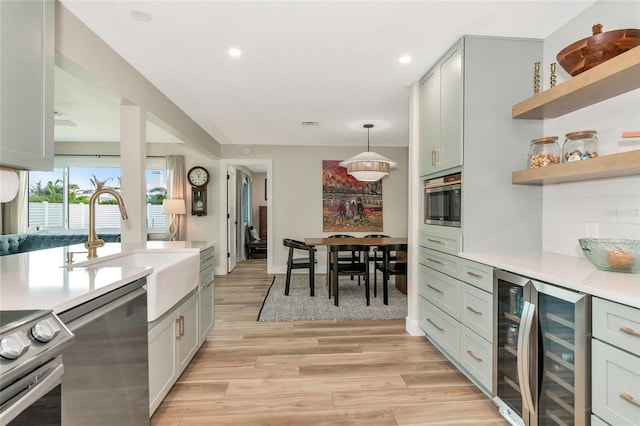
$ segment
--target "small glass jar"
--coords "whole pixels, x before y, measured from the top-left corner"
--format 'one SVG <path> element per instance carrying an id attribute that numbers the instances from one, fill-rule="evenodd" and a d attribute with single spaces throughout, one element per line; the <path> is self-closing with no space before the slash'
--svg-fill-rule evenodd
<path id="1" fill-rule="evenodd" d="M 561 162 L 560 149 L 557 136 L 548 136 L 534 139 L 531 142 L 528 158 L 528 168 L 535 168 L 544 167 L 555 164 L 559 164 Z"/>
<path id="2" fill-rule="evenodd" d="M 565 141 L 563 145 L 563 162 L 570 162 L 584 160 L 598 156 L 598 139 L 595 130 L 582 130 L 574 132 L 568 133 L 567 132 Z"/>

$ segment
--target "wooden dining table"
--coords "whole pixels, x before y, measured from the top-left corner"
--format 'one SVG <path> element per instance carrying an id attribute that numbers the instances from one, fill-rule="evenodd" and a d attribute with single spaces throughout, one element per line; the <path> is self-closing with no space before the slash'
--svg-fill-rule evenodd
<path id="1" fill-rule="evenodd" d="M 329 246 L 342 245 L 353 245 L 380 246 L 400 244 L 408 244 L 408 238 L 384 237 L 379 238 L 369 237 L 351 237 L 337 238 L 322 237 L 318 238 L 305 238 L 304 243 L 311 246 L 326 246 L 329 252 Z M 407 294 L 407 282 L 406 275 L 395 275 L 395 287 L 404 294 Z M 328 272 L 329 256 L 327 256 L 327 284 L 332 290 L 331 277 Z M 396 254 L 398 261 L 406 260 L 406 252 L 401 252 Z"/>

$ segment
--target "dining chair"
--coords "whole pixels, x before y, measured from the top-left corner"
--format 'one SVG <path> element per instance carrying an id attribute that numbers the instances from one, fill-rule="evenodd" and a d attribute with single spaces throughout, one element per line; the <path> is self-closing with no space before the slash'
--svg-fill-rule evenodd
<path id="1" fill-rule="evenodd" d="M 406 253 L 408 244 L 391 244 L 382 246 L 378 249 L 382 252 L 382 261 L 375 263 L 374 278 L 374 292 L 376 292 L 377 284 L 377 270 L 381 271 L 383 274 L 383 303 L 388 306 L 388 281 L 390 276 L 405 275 L 407 274 L 407 269 L 406 256 L 402 256 L 402 260 L 398 253 L 402 252 Z M 391 260 L 394 253 L 395 255 L 395 260 Z"/>
<path id="2" fill-rule="evenodd" d="M 331 259 L 329 271 L 333 286 L 334 305 L 339 307 L 339 276 L 358 276 L 360 283 L 360 277 L 364 277 L 366 301 L 367 306 L 370 306 L 369 268 L 369 255 L 368 246 L 364 245 L 336 245 L 329 246 L 330 258 Z M 364 260 L 359 259 L 350 262 L 340 263 L 338 257 L 339 253 L 344 251 L 363 253 Z M 331 297 L 331 288 L 329 291 L 329 297 Z"/>
<path id="3" fill-rule="evenodd" d="M 291 272 L 294 269 L 309 269 L 309 278 L 310 296 L 314 297 L 315 281 L 314 283 L 315 273 L 315 263 L 317 262 L 315 254 L 316 250 L 315 247 L 306 244 L 300 241 L 285 238 L 283 241 L 283 245 L 289 248 L 285 286 L 284 294 L 288 297 L 290 288 Z M 305 252 L 305 257 L 294 258 L 296 250 Z"/>
<path id="4" fill-rule="evenodd" d="M 378 273 L 375 268 L 375 264 L 382 261 L 383 259 L 381 250 L 378 250 L 379 246 L 370 246 L 369 256 L 370 262 L 374 263 L 373 264 L 374 274 Z M 390 238 L 390 236 L 382 234 L 370 234 L 363 237 L 366 238 Z M 374 297 L 377 297 L 377 287 L 378 286 L 374 285 Z M 395 255 L 393 252 L 390 256 L 390 260 L 395 260 Z"/>
<path id="5" fill-rule="evenodd" d="M 361 261 L 361 256 L 359 252 L 343 252 L 338 254 L 338 263 L 351 263 L 353 264 Z M 353 235 L 343 234 L 333 234 L 327 238 L 353 238 Z M 356 275 L 349 277 L 353 280 Z M 358 280 L 358 285 L 360 285 L 360 276 Z"/>

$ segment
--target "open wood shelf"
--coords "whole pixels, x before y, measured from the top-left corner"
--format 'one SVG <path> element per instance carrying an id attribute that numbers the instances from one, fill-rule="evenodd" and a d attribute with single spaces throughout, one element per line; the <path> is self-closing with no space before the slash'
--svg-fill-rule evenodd
<path id="1" fill-rule="evenodd" d="M 545 167 L 521 170 L 512 172 L 512 184 L 520 184 L 539 185 L 561 183 L 624 176 L 640 175 L 640 150 L 635 150 L 626 152 L 618 153 L 594 158 L 586 160 L 558 164 Z"/>
<path id="2" fill-rule="evenodd" d="M 512 107 L 512 117 L 520 119 L 536 119 L 555 118 L 607 99 L 617 96 L 635 89 L 640 88 L 640 47 L 636 47 L 549 89 L 517 104 Z"/>

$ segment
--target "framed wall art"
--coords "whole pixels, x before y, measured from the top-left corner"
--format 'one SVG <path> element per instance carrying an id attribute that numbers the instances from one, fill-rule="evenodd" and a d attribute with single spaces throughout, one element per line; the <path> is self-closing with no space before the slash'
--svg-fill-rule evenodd
<path id="1" fill-rule="evenodd" d="M 362 182 L 349 175 L 344 167 L 339 166 L 340 160 L 323 160 L 322 174 L 323 198 L 323 232 L 383 232 L 383 209 L 382 182 Z"/>

